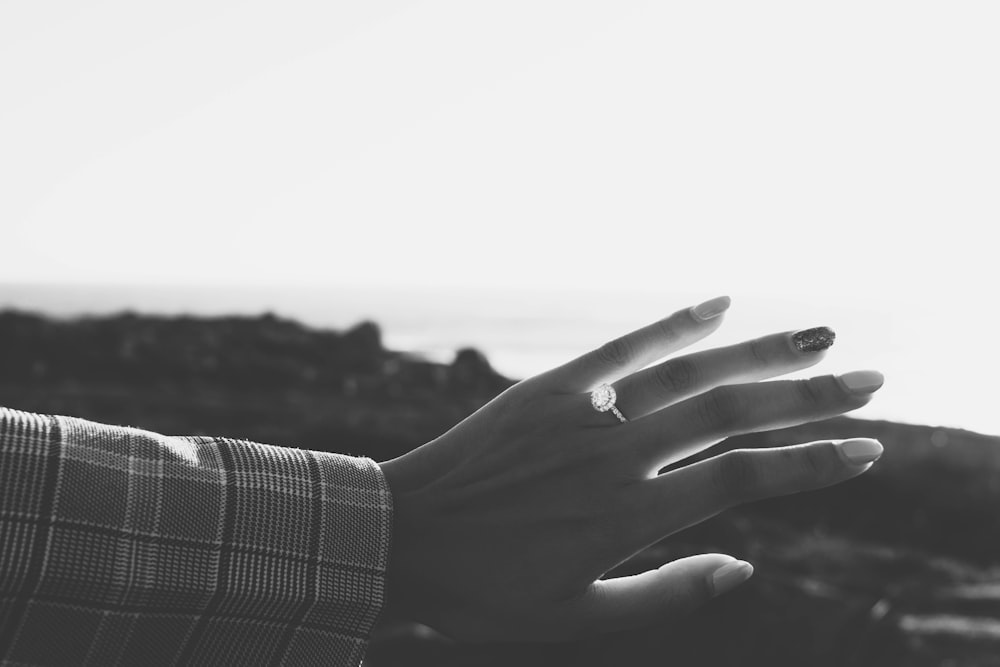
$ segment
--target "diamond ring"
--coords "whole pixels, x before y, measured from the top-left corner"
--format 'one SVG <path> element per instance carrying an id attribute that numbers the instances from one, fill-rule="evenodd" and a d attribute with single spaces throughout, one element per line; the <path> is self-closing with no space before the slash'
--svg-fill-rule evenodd
<path id="1" fill-rule="evenodd" d="M 591 401 L 593 408 L 599 412 L 604 412 L 611 411 L 621 423 L 627 422 L 627 419 L 615 405 L 616 399 L 616 393 L 613 387 L 606 383 L 599 386 L 591 392 Z"/>

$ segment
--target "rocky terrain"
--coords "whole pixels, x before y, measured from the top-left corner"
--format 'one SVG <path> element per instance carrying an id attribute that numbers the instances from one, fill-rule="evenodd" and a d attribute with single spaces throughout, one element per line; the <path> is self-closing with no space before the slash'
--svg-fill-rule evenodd
<path id="1" fill-rule="evenodd" d="M 466 646 L 454 644 L 425 628 L 385 618 L 377 632 L 366 665 L 649 665 L 849 665 L 964 666 L 1000 665 L 1000 439 L 960 430 L 844 418 L 731 439 L 703 455 L 710 456 L 725 448 L 769 446 L 856 435 L 880 438 L 887 452 L 868 474 L 833 488 L 739 507 L 655 545 L 611 573 L 624 574 L 654 567 L 669 559 L 705 551 L 725 551 L 754 562 L 757 570 L 752 582 L 676 625 L 603 636 L 575 644 Z M 495 373 L 486 358 L 474 349 L 458 350 L 451 364 L 432 363 L 417 355 L 384 349 L 378 325 L 367 321 L 343 332 L 314 330 L 278 317 L 164 318 L 133 314 L 63 321 L 22 312 L 0 312 L 0 404 L 23 410 L 72 415 L 169 433 L 226 435 L 270 443 L 389 458 L 438 436 L 514 382 Z"/>

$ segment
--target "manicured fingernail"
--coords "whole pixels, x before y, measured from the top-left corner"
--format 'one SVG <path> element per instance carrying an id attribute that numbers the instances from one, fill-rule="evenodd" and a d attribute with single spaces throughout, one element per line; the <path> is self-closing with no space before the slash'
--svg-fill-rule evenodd
<path id="1" fill-rule="evenodd" d="M 855 465 L 864 465 L 872 462 L 878 459 L 883 452 L 883 447 L 878 440 L 867 438 L 856 438 L 840 441 L 835 441 L 835 445 L 847 461 Z"/>
<path id="2" fill-rule="evenodd" d="M 839 381 L 848 392 L 856 394 L 862 394 L 871 393 L 879 389 L 884 384 L 884 376 L 880 372 L 872 370 L 864 370 L 862 371 L 854 371 L 838 376 Z"/>
<path id="3" fill-rule="evenodd" d="M 712 584 L 714 595 L 718 596 L 730 591 L 750 578 L 753 573 L 753 566 L 748 562 L 738 560 L 724 565 L 717 569 L 712 576 Z"/>
<path id="4" fill-rule="evenodd" d="M 696 306 L 691 309 L 692 314 L 698 319 L 702 321 L 707 321 L 719 316 L 729 308 L 731 303 L 730 297 L 726 296 L 720 296 L 702 303 Z"/>
<path id="5" fill-rule="evenodd" d="M 826 349 L 832 346 L 836 337 L 835 331 L 827 327 L 816 327 L 795 332 L 792 336 L 792 341 L 797 350 L 801 352 L 818 352 Z"/>

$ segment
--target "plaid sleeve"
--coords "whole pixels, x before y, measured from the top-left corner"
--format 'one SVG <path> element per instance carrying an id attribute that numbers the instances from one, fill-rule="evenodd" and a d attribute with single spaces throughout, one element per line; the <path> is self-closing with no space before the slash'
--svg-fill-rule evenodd
<path id="1" fill-rule="evenodd" d="M 294 664 L 359 665 L 369 634 L 383 604 L 392 519 L 391 494 L 379 468 L 372 460 L 222 438 L 165 436 L 138 429 L 105 425 L 69 417 L 39 415 L 0 408 L 0 659 L 4 664 L 71 665 Z"/>

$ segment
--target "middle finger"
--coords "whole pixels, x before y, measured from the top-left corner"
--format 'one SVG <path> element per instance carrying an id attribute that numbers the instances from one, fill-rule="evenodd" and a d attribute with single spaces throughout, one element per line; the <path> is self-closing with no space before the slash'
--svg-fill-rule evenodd
<path id="1" fill-rule="evenodd" d="M 838 376 L 823 376 L 800 380 L 782 380 L 757 383 L 721 386 L 623 426 L 622 430 L 627 432 L 625 446 L 632 448 L 640 461 L 652 471 L 686 457 L 731 435 L 785 427 L 827 418 L 862 407 L 882 385 L 884 378 L 878 371 L 855 371 Z"/>

